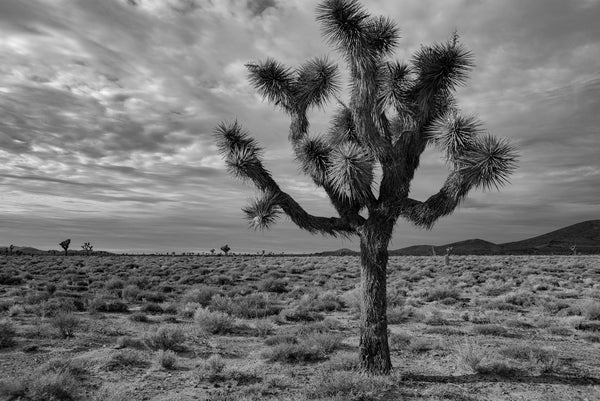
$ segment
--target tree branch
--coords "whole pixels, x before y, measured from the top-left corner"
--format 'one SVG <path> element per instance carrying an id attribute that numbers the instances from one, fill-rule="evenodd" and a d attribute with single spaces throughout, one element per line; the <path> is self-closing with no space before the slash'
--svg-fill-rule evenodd
<path id="1" fill-rule="evenodd" d="M 256 202 L 243 210 L 249 218 L 259 217 L 256 226 L 266 228 L 274 221 L 271 217 L 276 217 L 278 207 L 299 227 L 312 233 L 319 233 L 334 236 L 349 236 L 355 234 L 357 227 L 365 220 L 358 216 L 351 219 L 331 217 L 330 218 L 314 216 L 308 213 L 289 195 L 281 190 L 268 171 L 264 168 L 261 158 L 261 150 L 236 121 L 231 124 L 220 123 L 215 132 L 219 150 L 224 157 L 229 170 L 232 174 L 240 179 L 253 182 L 256 187 L 264 193 L 268 195 L 268 199 Z"/>

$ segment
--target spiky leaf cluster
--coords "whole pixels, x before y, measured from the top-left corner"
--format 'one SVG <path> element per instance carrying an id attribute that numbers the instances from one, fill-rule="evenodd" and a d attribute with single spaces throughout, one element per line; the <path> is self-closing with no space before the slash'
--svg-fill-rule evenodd
<path id="1" fill-rule="evenodd" d="M 255 230 L 267 230 L 273 225 L 281 213 L 281 209 L 278 203 L 278 195 L 271 192 L 265 192 L 255 199 L 246 207 L 242 209 L 249 221 L 249 226 Z"/>

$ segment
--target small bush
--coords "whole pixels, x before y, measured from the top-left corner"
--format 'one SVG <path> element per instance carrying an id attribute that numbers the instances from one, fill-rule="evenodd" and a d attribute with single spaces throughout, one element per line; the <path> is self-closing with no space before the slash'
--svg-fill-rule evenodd
<path id="1" fill-rule="evenodd" d="M 479 325 L 474 327 L 473 330 L 476 334 L 486 335 L 493 336 L 509 336 L 509 333 L 507 329 L 499 325 L 489 324 Z"/>
<path id="2" fill-rule="evenodd" d="M 82 389 L 81 385 L 73 376 L 66 372 L 54 372 L 32 376 L 27 386 L 27 394 L 26 399 L 30 401 L 70 401 L 80 399 L 82 393 Z"/>
<path id="3" fill-rule="evenodd" d="M 140 350 L 143 350 L 148 348 L 144 339 L 137 338 L 126 336 L 122 336 L 117 339 L 117 343 L 116 347 L 119 348 L 132 348 Z"/>
<path id="4" fill-rule="evenodd" d="M 486 353 L 484 349 L 478 345 L 472 342 L 468 342 L 457 345 L 455 349 L 455 353 L 458 365 L 463 367 L 468 370 L 472 371 L 474 373 L 478 372 L 482 362 L 486 357 Z"/>
<path id="5" fill-rule="evenodd" d="M 513 366 L 504 361 L 494 361 L 487 364 L 477 366 L 477 373 L 481 374 L 490 375 L 495 375 L 505 377 L 519 377 L 524 375 L 523 371 L 517 367 Z"/>
<path id="6" fill-rule="evenodd" d="M 180 351 L 184 349 L 183 344 L 185 341 L 185 336 L 181 329 L 177 328 L 173 328 L 166 326 L 164 326 L 159 328 L 156 332 L 146 336 L 145 338 L 145 342 L 148 347 L 154 350 L 160 349 L 165 350 Z"/>
<path id="7" fill-rule="evenodd" d="M 582 314 L 589 320 L 600 320 L 600 303 L 596 301 L 592 301 L 585 304 L 582 308 Z"/>
<path id="8" fill-rule="evenodd" d="M 278 279 L 267 279 L 260 282 L 258 286 L 259 290 L 266 292 L 283 293 L 287 292 L 287 284 L 284 280 Z"/>
<path id="9" fill-rule="evenodd" d="M 159 351 L 159 352 L 157 357 L 158 363 L 161 367 L 167 370 L 171 370 L 175 369 L 177 361 L 177 359 L 176 355 L 173 351 L 169 350 L 164 351 L 164 350 Z"/>
<path id="10" fill-rule="evenodd" d="M 207 359 L 204 365 L 204 369 L 208 376 L 208 380 L 213 381 L 219 379 L 221 374 L 226 366 L 225 362 L 221 356 L 215 354 Z"/>
<path id="11" fill-rule="evenodd" d="M 325 319 L 323 315 L 305 308 L 297 307 L 292 309 L 285 309 L 280 312 L 280 315 L 284 320 L 292 322 L 312 322 L 321 320 Z"/>
<path id="12" fill-rule="evenodd" d="M 128 312 L 128 306 L 123 302 L 117 299 L 113 298 L 103 297 L 95 298 L 90 302 L 88 309 L 91 312 L 121 313 L 125 313 Z"/>
<path id="13" fill-rule="evenodd" d="M 14 337 L 16 336 L 16 331 L 12 323 L 6 320 L 0 322 L 0 348 L 7 348 L 13 346 L 15 343 Z"/>
<path id="14" fill-rule="evenodd" d="M 148 366 L 148 362 L 144 359 L 142 354 L 138 351 L 130 350 L 122 350 L 110 356 L 110 358 L 106 361 L 104 365 L 104 369 L 111 371 L 123 369 L 128 368 L 144 368 Z"/>
<path id="15" fill-rule="evenodd" d="M 69 338 L 74 337 L 75 331 L 80 324 L 80 320 L 74 315 L 70 313 L 60 313 L 55 316 L 50 320 L 50 324 L 58 330 L 60 334 L 63 338 Z"/>
<path id="16" fill-rule="evenodd" d="M 459 290 L 454 288 L 435 288 L 426 292 L 425 297 L 427 302 L 438 301 L 445 300 L 443 299 L 451 298 L 456 300 L 460 299 L 461 294 Z"/>
<path id="17" fill-rule="evenodd" d="M 182 300 L 185 303 L 194 303 L 199 304 L 203 306 L 208 306 L 213 296 L 219 293 L 215 288 L 207 286 L 199 286 L 189 290 L 183 295 Z"/>
<path id="18" fill-rule="evenodd" d="M 374 376 L 367 376 L 357 372 L 345 371 L 334 371 L 328 374 L 317 376 L 315 382 L 308 386 L 305 394 L 308 399 L 329 399 L 353 401 L 373 401 L 385 399 L 381 396 L 389 391 L 392 386 L 391 382 L 384 377 Z"/>
<path id="19" fill-rule="evenodd" d="M 388 337 L 389 345 L 391 350 L 401 350 L 406 348 L 410 344 L 411 340 L 411 336 L 407 333 L 391 333 Z"/>
<path id="20" fill-rule="evenodd" d="M 273 324 L 270 320 L 266 319 L 261 319 L 254 322 L 254 327 L 256 335 L 260 337 L 265 337 L 270 334 L 273 330 Z"/>
<path id="21" fill-rule="evenodd" d="M 227 313 L 216 311 L 211 311 L 205 308 L 200 307 L 195 311 L 194 320 L 206 331 L 211 334 L 229 334 L 233 332 L 235 327 L 235 319 Z"/>
<path id="22" fill-rule="evenodd" d="M 277 335 L 269 337 L 265 340 L 265 345 L 272 346 L 282 344 L 297 344 L 298 340 L 296 336 L 290 335 Z"/>
<path id="23" fill-rule="evenodd" d="M 131 321 L 136 322 L 146 323 L 150 321 L 148 317 L 145 313 L 139 312 L 134 312 L 129 318 Z"/>

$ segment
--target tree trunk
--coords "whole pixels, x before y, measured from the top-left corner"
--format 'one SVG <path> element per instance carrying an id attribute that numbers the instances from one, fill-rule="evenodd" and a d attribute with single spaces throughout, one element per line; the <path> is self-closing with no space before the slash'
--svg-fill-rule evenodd
<path id="1" fill-rule="evenodd" d="M 387 333 L 386 272 L 388 257 L 388 252 L 387 248 L 391 237 L 391 227 L 388 228 L 386 224 L 371 224 L 367 223 L 360 235 L 361 259 L 361 289 L 362 301 L 359 354 L 362 369 L 372 374 L 388 374 L 391 368 L 391 364 Z"/>

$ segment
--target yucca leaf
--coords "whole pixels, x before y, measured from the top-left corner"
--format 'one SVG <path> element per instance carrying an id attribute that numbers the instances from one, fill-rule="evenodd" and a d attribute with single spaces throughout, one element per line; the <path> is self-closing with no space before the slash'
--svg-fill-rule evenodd
<path id="1" fill-rule="evenodd" d="M 329 144 L 322 138 L 310 138 L 301 142 L 296 150 L 297 157 L 303 172 L 309 176 L 319 185 L 323 185 L 327 179 L 327 170 L 331 148 Z"/>
<path id="2" fill-rule="evenodd" d="M 278 196 L 271 192 L 264 192 L 257 199 L 252 200 L 250 204 L 242 209 L 249 221 L 249 226 L 255 230 L 268 230 L 275 222 L 281 213 L 281 209 L 278 204 Z"/>
<path id="3" fill-rule="evenodd" d="M 354 125 L 351 109 L 342 105 L 336 112 L 332 120 L 327 139 L 334 147 L 345 142 L 352 142 L 357 143 L 358 141 Z"/>
<path id="4" fill-rule="evenodd" d="M 339 89 L 339 75 L 337 65 L 330 63 L 327 58 L 315 58 L 303 64 L 296 72 L 297 76 L 294 86 L 294 100 L 298 106 L 305 108 L 312 106 L 320 107 L 324 106 L 329 97 L 335 94 Z"/>
<path id="5" fill-rule="evenodd" d="M 265 99 L 272 103 L 285 109 L 289 108 L 292 94 L 292 87 L 294 79 L 292 70 L 270 57 L 266 60 L 258 63 L 248 63 L 246 66 L 249 72 L 249 81 Z"/>
<path id="6" fill-rule="evenodd" d="M 338 196 L 353 201 L 363 201 L 372 196 L 371 187 L 373 179 L 373 160 L 368 152 L 355 143 L 347 142 L 334 149 L 331 153 L 329 160 L 328 173 L 327 177 L 329 183 Z"/>
<path id="7" fill-rule="evenodd" d="M 490 135 L 477 138 L 473 145 L 472 149 L 466 152 L 457 159 L 460 174 L 473 186 L 482 188 L 486 190 L 493 188 L 498 189 L 509 182 L 509 177 L 517 167 L 518 154 L 515 146 L 505 139 L 498 139 Z"/>
<path id="8" fill-rule="evenodd" d="M 483 132 L 482 124 L 475 116 L 463 116 L 453 109 L 436 118 L 427 129 L 426 134 L 428 139 L 445 154 L 447 161 L 452 162 L 462 154 L 467 151 L 473 148 L 477 135 Z"/>

